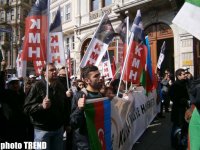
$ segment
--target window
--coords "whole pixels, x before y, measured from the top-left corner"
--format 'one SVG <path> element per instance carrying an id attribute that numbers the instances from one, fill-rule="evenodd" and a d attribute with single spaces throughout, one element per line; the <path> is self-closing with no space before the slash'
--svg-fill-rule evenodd
<path id="1" fill-rule="evenodd" d="M 74 40 L 74 35 L 72 38 L 72 49 L 76 48 L 75 47 Z"/>
<path id="2" fill-rule="evenodd" d="M 0 32 L 0 41 L 3 41 L 4 38 L 2 37 L 4 37 L 4 33 L 2 32 Z"/>
<path id="3" fill-rule="evenodd" d="M 102 6 L 104 7 L 112 4 L 112 0 L 103 0 L 102 3 L 103 3 Z"/>
<path id="4" fill-rule="evenodd" d="M 0 21 L 4 21 L 5 20 L 4 17 L 5 13 L 4 15 L 4 11 L 0 11 Z"/>
<path id="5" fill-rule="evenodd" d="M 18 9 L 17 13 L 18 11 L 17 15 L 17 19 L 20 19 L 20 9 L 22 8 L 18 8 Z"/>
<path id="6" fill-rule="evenodd" d="M 91 0 L 91 11 L 94 11 L 99 9 L 99 0 Z"/>
<path id="7" fill-rule="evenodd" d="M 14 9 L 12 9 L 11 12 L 11 20 L 14 20 L 14 15 L 15 17 L 14 13 Z"/>
<path id="8" fill-rule="evenodd" d="M 64 20 L 63 15 L 63 7 L 61 7 L 60 10 L 61 18 L 61 22 L 65 21 Z"/>
<path id="9" fill-rule="evenodd" d="M 7 17 L 7 21 L 10 21 L 11 19 L 11 14 L 12 13 L 8 12 L 6 14 Z"/>
<path id="10" fill-rule="evenodd" d="M 74 36 L 73 35 L 65 37 L 65 47 L 66 51 L 68 48 L 70 51 L 74 49 L 75 48 L 74 41 Z"/>
<path id="11" fill-rule="evenodd" d="M 66 39 L 66 49 L 68 50 L 69 49 L 70 51 L 70 38 L 68 36 Z"/>
<path id="12" fill-rule="evenodd" d="M 71 4 L 67 4 L 65 7 L 65 21 L 69 21 L 71 18 Z"/>

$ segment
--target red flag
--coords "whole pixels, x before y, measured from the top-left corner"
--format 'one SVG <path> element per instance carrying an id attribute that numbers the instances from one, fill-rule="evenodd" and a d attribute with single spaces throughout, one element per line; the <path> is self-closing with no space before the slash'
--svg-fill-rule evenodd
<path id="1" fill-rule="evenodd" d="M 51 22 L 50 31 L 50 35 L 49 33 L 50 39 L 50 44 L 49 49 L 47 53 L 48 62 L 52 62 L 53 63 L 59 68 L 63 66 L 65 66 L 66 62 L 65 57 L 64 47 L 63 40 L 62 25 L 61 21 L 61 17 L 60 6 L 57 11 L 56 15 L 52 23 Z"/>
<path id="2" fill-rule="evenodd" d="M 113 60 L 111 66 L 113 77 L 114 80 L 116 77 L 116 68 L 115 57 L 113 55 Z"/>
<path id="3" fill-rule="evenodd" d="M 41 75 L 42 71 L 42 69 L 46 64 L 46 62 L 44 61 L 33 61 L 33 65 L 35 70 L 35 74 L 38 76 Z"/>
<path id="4" fill-rule="evenodd" d="M 146 62 L 146 58 L 145 53 L 147 50 L 147 48 L 145 44 L 145 38 L 142 25 L 141 16 L 140 10 L 138 10 L 134 21 L 132 27 L 131 31 L 132 31 L 130 40 L 129 45 L 130 46 L 128 54 L 128 61 L 125 67 L 123 79 L 127 81 L 131 82 L 134 84 L 139 84 L 140 82 L 140 78 L 141 74 Z"/>
<path id="5" fill-rule="evenodd" d="M 47 32 L 48 27 L 47 22 L 47 0 L 37 0 L 34 6 L 32 7 L 30 12 L 28 16 L 25 20 L 25 36 L 23 50 L 22 56 L 22 60 L 33 61 L 33 60 L 37 60 L 44 61 L 46 58 L 46 50 L 47 36 L 48 30 Z"/>
<path id="6" fill-rule="evenodd" d="M 94 65 L 98 66 L 101 61 L 103 56 L 108 48 L 108 45 L 110 41 L 111 41 L 114 36 L 114 30 L 110 21 L 107 15 L 106 13 L 102 18 L 102 19 L 98 27 L 96 32 L 95 32 L 94 36 L 90 42 L 90 43 L 82 60 L 80 64 L 81 69 L 82 68 L 87 65 Z"/>

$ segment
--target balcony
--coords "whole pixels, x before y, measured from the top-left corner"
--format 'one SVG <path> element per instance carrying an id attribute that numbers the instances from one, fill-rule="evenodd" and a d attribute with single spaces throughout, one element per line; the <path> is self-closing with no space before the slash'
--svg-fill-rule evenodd
<path id="1" fill-rule="evenodd" d="M 97 19 L 102 17 L 104 13 L 110 14 L 112 12 L 112 8 L 110 5 L 109 7 L 105 7 L 98 10 L 97 10 L 90 12 L 89 16 L 90 14 L 90 20 L 92 20 Z"/>

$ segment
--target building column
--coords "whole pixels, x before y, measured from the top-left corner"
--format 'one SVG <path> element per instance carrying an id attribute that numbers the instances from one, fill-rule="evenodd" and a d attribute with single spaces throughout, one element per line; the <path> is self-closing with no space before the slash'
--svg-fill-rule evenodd
<path id="1" fill-rule="evenodd" d="M 181 67 L 183 67 L 190 68 L 190 72 L 194 75 L 194 65 L 193 50 L 193 43 L 194 39 L 192 35 L 188 34 L 181 34 L 180 37 L 180 63 Z"/>

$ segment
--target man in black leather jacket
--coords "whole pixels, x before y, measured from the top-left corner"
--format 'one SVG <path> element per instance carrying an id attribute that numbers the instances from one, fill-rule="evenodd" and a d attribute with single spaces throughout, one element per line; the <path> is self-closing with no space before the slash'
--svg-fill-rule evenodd
<path id="1" fill-rule="evenodd" d="M 57 73 L 54 64 L 50 63 L 49 63 L 47 68 L 49 69 L 44 68 L 43 71 L 45 79 L 43 79 L 35 83 L 31 89 L 25 101 L 24 110 L 30 117 L 32 122 L 34 126 L 34 141 L 41 142 L 46 142 L 47 144 L 47 149 L 58 150 L 62 150 L 63 148 L 63 138 L 64 126 L 69 120 L 69 116 L 67 108 L 66 99 L 67 99 L 63 85 L 57 80 Z M 47 96 L 46 92 L 47 82 L 48 80 L 48 85 L 49 93 Z M 47 73 L 48 70 L 48 75 Z"/>
<path id="2" fill-rule="evenodd" d="M 85 101 L 87 99 L 99 98 L 102 97 L 102 96 L 99 91 L 100 87 L 101 89 L 100 78 L 100 73 L 97 67 L 95 66 L 87 66 L 83 68 L 82 72 L 82 76 L 84 80 L 87 85 L 86 91 L 84 92 L 82 91 L 78 91 L 78 92 L 74 94 L 74 96 L 72 100 L 72 110 L 70 118 L 71 127 L 73 128 L 74 132 L 73 145 L 73 149 L 76 150 L 89 150 L 90 148 L 89 144 L 88 133 L 86 124 L 86 120 L 84 115 L 84 111 Z"/>

